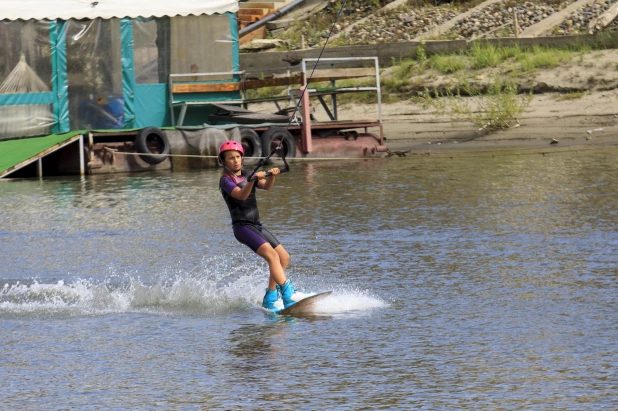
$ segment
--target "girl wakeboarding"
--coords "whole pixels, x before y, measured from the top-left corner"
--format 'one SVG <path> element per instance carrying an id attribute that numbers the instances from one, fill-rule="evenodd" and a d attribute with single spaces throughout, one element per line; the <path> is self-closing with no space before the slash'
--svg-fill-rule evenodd
<path id="1" fill-rule="evenodd" d="M 270 273 L 268 285 L 262 304 L 264 308 L 273 311 L 280 310 L 275 306 L 280 294 L 285 309 L 310 294 L 296 292 L 291 282 L 286 276 L 285 271 L 290 261 L 290 256 L 274 235 L 261 224 L 257 205 L 256 188 L 269 190 L 274 186 L 275 176 L 281 173 L 280 168 L 271 168 L 268 172 L 260 171 L 251 173 L 243 169 L 244 149 L 240 142 L 229 140 L 220 145 L 218 155 L 220 164 L 224 167 L 219 184 L 219 188 L 230 212 L 234 235 L 237 240 L 251 249 L 268 263 Z"/>

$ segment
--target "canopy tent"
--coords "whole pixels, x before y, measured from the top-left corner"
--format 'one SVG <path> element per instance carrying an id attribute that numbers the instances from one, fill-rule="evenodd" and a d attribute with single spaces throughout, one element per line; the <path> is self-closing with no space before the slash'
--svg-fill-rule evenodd
<path id="1" fill-rule="evenodd" d="M 110 130 L 168 126 L 171 117 L 167 87 L 169 75 L 173 73 L 223 72 L 238 71 L 239 57 L 236 13 L 239 7 L 237 0 L 0 0 L 0 124 L 0 140 L 68 132 L 72 130 Z M 38 79 L 46 86 L 41 89 L 25 88 L 26 80 Z M 195 123 L 203 124 L 201 113 L 195 113 Z"/>
<path id="2" fill-rule="evenodd" d="M 56 20 L 108 18 L 123 18 L 177 16 L 222 14 L 228 12 L 234 13 L 238 11 L 238 0 L 99 0 L 2 0 L 2 6 L 0 10 L 0 20 Z"/>

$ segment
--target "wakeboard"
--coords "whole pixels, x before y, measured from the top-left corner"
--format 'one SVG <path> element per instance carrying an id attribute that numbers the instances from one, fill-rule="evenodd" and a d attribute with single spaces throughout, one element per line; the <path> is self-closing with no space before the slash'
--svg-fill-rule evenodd
<path id="1" fill-rule="evenodd" d="M 288 307 L 277 311 L 270 311 L 276 313 L 274 314 L 287 315 L 304 314 L 311 313 L 319 301 L 331 295 L 333 291 L 329 291 L 325 292 L 322 292 L 303 299 Z"/>

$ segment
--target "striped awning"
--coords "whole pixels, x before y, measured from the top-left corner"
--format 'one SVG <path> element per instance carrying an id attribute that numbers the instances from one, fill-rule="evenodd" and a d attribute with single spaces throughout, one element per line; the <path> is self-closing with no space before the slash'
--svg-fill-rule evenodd
<path id="1" fill-rule="evenodd" d="M 227 12 L 238 12 L 238 1 L 234 0 L 1 0 L 0 15 L 0 20 L 56 20 L 108 18 L 121 18 L 128 17 L 133 18 L 142 17 L 146 18 L 151 17 L 223 14 Z"/>

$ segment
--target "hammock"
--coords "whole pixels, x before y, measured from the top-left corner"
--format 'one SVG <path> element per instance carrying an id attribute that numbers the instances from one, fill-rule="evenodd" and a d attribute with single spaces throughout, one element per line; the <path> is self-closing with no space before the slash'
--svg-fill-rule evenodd
<path id="1" fill-rule="evenodd" d="M 48 87 L 35 72 L 26 62 L 25 56 L 21 55 L 19 63 L 15 67 L 0 86 L 0 94 L 36 93 L 37 92 L 46 92 L 50 91 Z"/>
<path id="2" fill-rule="evenodd" d="M 45 135 L 50 134 L 54 122 L 53 107 L 49 104 L 23 104 L 19 105 L 0 105 L 0 140 L 16 137 L 21 137 Z M 19 62 L 0 86 L 0 94 L 15 94 L 45 92 L 50 92 L 49 88 L 26 62 L 25 56 L 22 55 Z"/>

